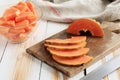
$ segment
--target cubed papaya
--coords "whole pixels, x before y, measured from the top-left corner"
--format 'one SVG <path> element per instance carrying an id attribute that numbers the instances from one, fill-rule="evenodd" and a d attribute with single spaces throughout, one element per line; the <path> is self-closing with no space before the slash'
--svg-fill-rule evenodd
<path id="1" fill-rule="evenodd" d="M 30 23 L 34 22 L 35 20 L 36 22 L 36 18 L 37 19 L 32 12 L 24 12 L 26 13 L 22 13 L 14 19 L 16 20 L 14 21 L 19 22 L 25 20 L 29 20 Z"/>
<path id="2" fill-rule="evenodd" d="M 19 9 L 17 10 L 20 10 L 20 13 L 22 13 L 26 11 L 27 9 L 27 7 L 19 5 L 16 5 L 12 7 Z"/>
<path id="3" fill-rule="evenodd" d="M 15 21 L 11 20 L 9 21 L 5 21 L 1 24 L 0 25 L 3 26 L 11 27 L 15 27 Z"/>
<path id="4" fill-rule="evenodd" d="M 14 29 L 12 28 L 8 31 L 11 33 L 17 34 L 22 33 L 26 32 L 25 31 L 24 29 Z"/>
<path id="5" fill-rule="evenodd" d="M 26 2 L 27 5 L 31 12 L 33 12 L 34 15 L 37 16 L 35 8 L 32 2 Z"/>
<path id="6" fill-rule="evenodd" d="M 18 8 L 10 7 L 9 9 L 5 10 L 4 15 L 3 13 L 3 17 L 6 21 L 9 20 L 15 20 L 15 17 L 19 15 L 20 14 L 20 10 L 16 9 Z"/>
<path id="7" fill-rule="evenodd" d="M 16 5 L 19 6 L 23 6 L 23 7 L 27 9 L 24 11 L 30 12 L 32 10 L 30 10 L 25 2 L 20 2 Z"/>
<path id="8" fill-rule="evenodd" d="M 10 42 L 14 43 L 18 43 L 23 42 L 26 38 L 27 40 L 28 33 L 22 33 L 18 34 L 10 33 L 6 33 L 5 35 L 9 40 Z"/>
<path id="9" fill-rule="evenodd" d="M 6 21 L 2 16 L 0 19 L 0 26 L 10 27 L 14 27 L 15 25 L 15 21 L 13 20 Z"/>
<path id="10" fill-rule="evenodd" d="M 6 27 L 0 26 L 0 34 L 4 35 L 4 34 L 8 33 L 10 28 L 8 27 Z"/>
<path id="11" fill-rule="evenodd" d="M 24 28 L 29 25 L 29 21 L 27 20 L 22 20 L 24 21 L 16 22 L 15 25 L 16 30 L 17 29 Z"/>
<path id="12" fill-rule="evenodd" d="M 29 25 L 30 26 L 27 26 L 24 28 L 27 33 L 29 33 L 35 28 L 33 27 Z"/>

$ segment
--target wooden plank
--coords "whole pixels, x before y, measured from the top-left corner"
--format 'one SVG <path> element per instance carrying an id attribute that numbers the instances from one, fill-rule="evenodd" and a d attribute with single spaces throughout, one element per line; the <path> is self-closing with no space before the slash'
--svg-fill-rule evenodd
<path id="1" fill-rule="evenodd" d="M 112 71 L 112 73 L 108 75 L 108 79 L 111 80 L 119 80 L 117 74 L 115 70 L 113 73 Z M 113 56 L 114 58 L 113 53 L 110 54 L 105 57 L 106 61 L 106 62 L 113 58 Z M 114 65 L 114 64 L 113 63 L 113 65 Z"/>
<path id="2" fill-rule="evenodd" d="M 115 50 L 113 54 L 113 56 L 115 56 L 120 55 L 120 48 L 116 50 Z M 117 70 L 116 71 L 118 80 L 120 80 L 120 68 Z"/>
<path id="3" fill-rule="evenodd" d="M 41 75 L 40 79 L 43 80 L 51 80 L 49 79 L 54 80 L 77 80 L 84 76 L 84 75 L 83 71 L 77 75 L 71 78 L 67 78 L 69 77 L 63 75 L 58 71 L 52 68 L 44 63 L 42 63 L 41 71 Z M 46 38 L 52 36 L 50 35 L 54 35 L 54 34 L 67 28 L 68 24 L 60 23 L 48 22 L 47 26 L 46 37 Z M 46 76 L 48 77 L 45 77 Z"/>
<path id="4" fill-rule="evenodd" d="M 101 65 L 102 65 L 102 61 L 100 60 L 98 61 L 97 62 L 86 69 L 88 75 L 88 73 L 89 73 Z"/>
<path id="5" fill-rule="evenodd" d="M 31 80 L 35 80 L 39 79 L 40 67 L 41 62 L 37 60 L 33 57 L 30 55 L 26 54 L 25 49 L 30 46 L 34 44 L 34 43 L 43 39 L 44 38 L 44 34 L 46 31 L 46 27 L 44 27 L 38 26 L 40 27 L 36 29 L 39 31 L 36 32 L 35 30 L 35 34 L 34 32 L 29 39 L 28 37 L 28 40 L 20 44 L 14 44 L 8 43 L 7 47 L 6 48 L 5 53 L 3 57 L 3 59 L 0 65 L 0 79 L 5 80 L 27 80 L 27 79 Z M 46 23 L 41 21 L 41 25 L 44 26 L 44 23 L 46 26 Z M 41 30 L 43 31 L 40 31 Z M 38 34 L 40 35 L 37 35 Z"/>
<path id="6" fill-rule="evenodd" d="M 102 59 L 102 64 L 104 64 L 106 62 L 105 57 Z M 106 76 L 102 79 L 105 80 L 109 80 L 108 76 Z"/>
<path id="7" fill-rule="evenodd" d="M 41 76 L 40 73 L 41 75 L 41 63 L 42 65 L 41 61 L 33 57 L 32 58 L 30 68 L 28 75 L 28 79 L 26 80 L 39 80 Z M 47 25 L 47 21 L 40 20 L 39 22 L 39 26 L 35 31 L 32 36 L 32 44 L 31 44 L 31 42 L 29 46 L 26 46 L 28 47 L 31 45 L 32 45 L 44 39 L 45 39 L 46 32 L 47 28 L 46 23 Z"/>
<path id="8" fill-rule="evenodd" d="M 0 62 L 1 62 L 5 52 L 7 44 L 7 39 L 6 39 L 2 36 L 0 36 Z"/>
<path id="9" fill-rule="evenodd" d="M 81 80 L 79 79 L 85 76 L 84 73 L 84 71 L 79 72 L 77 75 L 76 75 L 72 77 L 69 78 L 68 76 L 67 80 Z"/>
<path id="10" fill-rule="evenodd" d="M 33 55 L 39 59 L 45 62 L 55 68 L 59 70 L 68 76 L 72 76 L 78 73 L 89 66 L 90 65 L 94 63 L 105 56 L 105 55 L 109 54 L 112 50 L 117 48 L 120 43 L 119 40 L 119 36 L 113 33 L 112 33 L 107 30 L 105 30 L 105 37 L 103 38 L 88 38 L 88 43 L 87 47 L 89 47 L 91 49 L 88 55 L 89 55 L 94 57 L 93 61 L 92 61 L 89 63 L 82 66 L 74 67 L 70 67 L 59 64 L 54 61 L 51 57 L 49 53 L 45 50 L 44 45 L 44 41 L 41 42 L 27 49 L 27 51 L 28 53 Z M 63 31 L 49 38 L 65 38 L 71 36 L 65 33 L 67 32 Z"/>
<path id="11" fill-rule="evenodd" d="M 44 63 L 42 63 L 41 72 L 41 73 L 40 77 L 41 75 L 40 80 L 51 80 L 49 79 L 54 80 L 64 80 L 62 78 L 64 77 L 60 74 L 62 73 L 60 73 L 56 70 L 49 66 Z M 48 22 L 49 23 L 45 25 L 47 25 L 47 29 L 45 38 L 46 38 L 60 31 L 61 31 L 66 28 L 67 24 L 62 23 Z M 46 76 L 47 76 L 47 77 L 46 78 Z"/>

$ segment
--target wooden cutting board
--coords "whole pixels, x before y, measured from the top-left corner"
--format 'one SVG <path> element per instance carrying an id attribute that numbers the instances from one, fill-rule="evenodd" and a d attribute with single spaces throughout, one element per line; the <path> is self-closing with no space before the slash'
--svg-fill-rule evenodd
<path id="1" fill-rule="evenodd" d="M 75 66 L 68 66 L 62 65 L 54 61 L 51 57 L 50 53 L 47 51 L 46 50 L 44 46 L 44 44 L 45 40 L 42 41 L 31 47 L 27 49 L 26 48 L 26 52 L 34 56 L 40 60 L 43 61 L 54 68 L 60 71 L 69 77 L 76 75 L 78 73 L 94 63 L 102 58 L 111 52 L 115 49 L 117 49 L 120 45 L 120 36 L 114 33 L 113 33 L 106 29 L 104 29 L 105 35 L 103 38 L 93 37 L 89 37 L 87 38 L 87 42 L 88 42 L 86 47 L 90 48 L 90 52 L 87 54 L 93 57 L 94 59 L 90 62 L 86 64 L 74 67 Z M 50 37 L 46 39 L 53 38 L 67 38 L 71 36 L 72 35 L 67 34 L 65 30 L 62 31 L 56 34 L 51 37 Z"/>

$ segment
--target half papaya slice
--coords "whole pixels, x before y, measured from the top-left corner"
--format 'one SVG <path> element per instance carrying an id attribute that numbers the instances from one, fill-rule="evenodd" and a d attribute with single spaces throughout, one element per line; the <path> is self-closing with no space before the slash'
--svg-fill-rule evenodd
<path id="1" fill-rule="evenodd" d="M 91 56 L 85 55 L 80 56 L 76 57 L 69 58 L 61 57 L 53 55 L 52 54 L 52 58 L 57 62 L 61 64 L 72 66 L 75 66 L 87 63 L 93 59 Z"/>
<path id="2" fill-rule="evenodd" d="M 76 35 L 80 35 L 80 31 L 85 31 L 83 32 L 89 31 L 90 31 L 90 32 L 92 35 L 93 36 L 103 37 L 104 36 L 104 32 L 102 28 L 101 27 L 100 23 L 92 19 L 84 18 L 83 19 L 79 19 L 70 24 L 66 31 L 68 33 Z"/>
<path id="3" fill-rule="evenodd" d="M 50 48 L 47 48 L 48 51 L 53 55 L 59 56 L 62 57 L 75 57 L 87 54 L 89 52 L 89 48 L 82 48 L 69 50 L 58 50 Z"/>
<path id="4" fill-rule="evenodd" d="M 58 45 L 48 44 L 44 44 L 45 46 L 51 48 L 61 50 L 66 50 L 73 49 L 77 49 L 82 48 L 86 46 L 87 42 L 81 42 L 81 43 L 70 45 Z"/>
<path id="5" fill-rule="evenodd" d="M 80 43 L 84 41 L 86 41 L 86 36 L 76 36 L 78 37 L 74 37 L 67 39 L 50 39 L 45 41 L 46 43 L 55 44 L 75 44 Z"/>

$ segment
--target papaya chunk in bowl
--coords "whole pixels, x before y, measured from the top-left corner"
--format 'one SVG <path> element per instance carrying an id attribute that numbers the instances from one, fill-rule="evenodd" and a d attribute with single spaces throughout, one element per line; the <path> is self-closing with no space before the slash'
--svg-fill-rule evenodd
<path id="1" fill-rule="evenodd" d="M 13 43 L 20 43 L 26 40 L 27 40 L 27 39 L 32 33 L 38 23 L 37 21 L 38 19 L 35 7 L 33 3 L 31 2 L 18 2 L 17 4 L 11 5 L 13 4 L 6 6 L 8 7 L 4 8 L 4 10 L 0 16 L 0 34 L 4 36 L 4 37 L 8 39 L 8 41 L 12 42 Z M 29 7 L 28 5 L 29 3 Z"/>
<path id="2" fill-rule="evenodd" d="M 92 36 L 103 37 L 104 36 L 104 32 L 99 22 L 98 22 L 93 19 L 87 18 L 84 18 L 76 20 L 74 22 L 69 25 L 66 31 L 67 33 L 75 35 L 80 35 L 81 34 L 80 31 L 84 31 L 85 32 L 89 31 L 90 32 Z"/>

